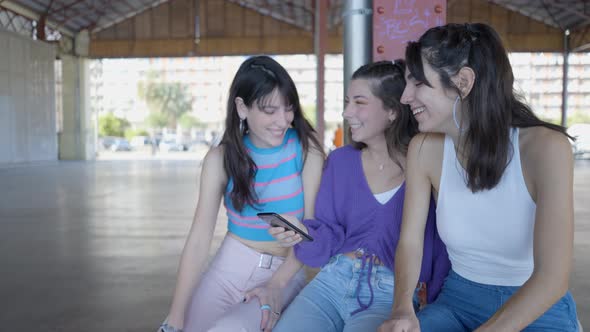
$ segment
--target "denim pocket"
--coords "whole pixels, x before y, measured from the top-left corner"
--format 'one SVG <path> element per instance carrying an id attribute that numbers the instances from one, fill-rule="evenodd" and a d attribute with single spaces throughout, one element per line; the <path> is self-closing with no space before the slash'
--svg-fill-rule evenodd
<path id="1" fill-rule="evenodd" d="M 323 266 L 320 271 L 320 272 L 324 272 L 328 273 L 331 272 L 338 263 L 341 254 L 337 254 L 339 255 L 332 256 L 328 262 L 328 263 Z"/>
<path id="2" fill-rule="evenodd" d="M 392 292 L 391 293 L 393 297 L 394 284 L 394 280 L 393 275 L 389 276 L 383 276 L 377 277 L 376 284 L 376 288 L 377 288 L 382 291 L 388 292 Z"/>

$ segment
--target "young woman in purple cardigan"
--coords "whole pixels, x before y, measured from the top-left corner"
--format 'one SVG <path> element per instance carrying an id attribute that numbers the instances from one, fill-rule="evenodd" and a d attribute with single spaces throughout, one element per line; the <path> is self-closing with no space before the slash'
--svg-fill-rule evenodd
<path id="1" fill-rule="evenodd" d="M 301 222 L 288 216 L 283 216 L 315 238 L 313 242 L 301 242 L 300 236 L 277 226 L 269 231 L 284 246 L 294 246 L 296 258 L 310 267 L 323 267 L 315 278 L 301 291 L 282 316 L 274 331 L 374 331 L 391 314 L 394 283 L 393 273 L 395 249 L 399 238 L 405 187 L 406 151 L 411 138 L 418 132 L 417 124 L 408 108 L 399 102 L 405 86 L 404 62 L 399 60 L 394 62 L 385 61 L 364 65 L 353 74 L 345 99 L 346 105 L 343 115 L 350 127 L 349 134 L 353 144 L 337 149 L 330 154 L 324 169 L 315 207 L 315 217 Z M 445 249 L 436 232 L 434 217 L 434 206 L 432 201 L 426 228 L 421 280 L 428 283 L 428 300 L 433 301 L 450 267 Z"/>

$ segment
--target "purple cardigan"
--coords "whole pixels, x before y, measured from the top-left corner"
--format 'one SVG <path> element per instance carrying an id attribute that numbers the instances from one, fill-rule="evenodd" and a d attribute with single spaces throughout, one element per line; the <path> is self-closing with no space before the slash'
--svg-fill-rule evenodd
<path id="1" fill-rule="evenodd" d="M 308 219 L 303 221 L 314 241 L 301 243 L 295 246 L 295 254 L 300 261 L 311 267 L 320 267 L 326 264 L 332 256 L 353 251 L 362 248 L 369 254 L 374 254 L 393 272 L 395 251 L 399 238 L 405 192 L 405 182 L 387 203 L 382 205 L 376 200 L 367 183 L 362 167 L 361 152 L 351 146 L 345 146 L 332 152 L 327 159 L 315 205 L 315 219 Z M 446 249 L 436 230 L 434 199 L 431 200 L 425 232 L 423 260 L 419 280 L 427 283 L 428 304 L 432 302 L 439 293 L 450 266 Z"/>

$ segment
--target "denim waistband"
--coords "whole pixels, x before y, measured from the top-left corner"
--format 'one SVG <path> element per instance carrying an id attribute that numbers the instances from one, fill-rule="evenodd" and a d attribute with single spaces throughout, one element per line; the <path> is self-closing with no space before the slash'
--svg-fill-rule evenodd
<path id="1" fill-rule="evenodd" d="M 384 272 L 388 272 L 392 273 L 390 269 L 383 265 L 374 263 L 376 262 L 380 262 L 379 258 L 375 255 L 359 247 L 355 252 L 356 259 L 353 259 L 343 254 L 340 254 L 333 257 L 336 261 L 335 263 L 341 262 L 343 263 L 349 261 L 354 270 L 355 263 L 360 259 L 360 268 L 358 271 L 366 270 L 367 280 L 367 284 L 369 288 L 370 294 L 369 302 L 365 304 L 361 301 L 359 296 L 363 273 L 360 274 L 356 288 L 356 298 L 359 308 L 350 313 L 353 315 L 366 310 L 372 305 L 374 298 L 373 286 L 371 282 L 372 273 Z"/>
<path id="2" fill-rule="evenodd" d="M 519 286 L 509 286 L 495 285 L 485 284 L 473 281 L 466 278 L 460 275 L 452 269 L 449 272 L 448 277 L 467 284 L 477 287 L 503 293 L 513 293 L 521 287 Z"/>

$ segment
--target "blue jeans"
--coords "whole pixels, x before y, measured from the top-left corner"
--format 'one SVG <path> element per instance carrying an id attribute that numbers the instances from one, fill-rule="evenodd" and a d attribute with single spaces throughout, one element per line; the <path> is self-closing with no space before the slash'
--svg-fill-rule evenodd
<path id="1" fill-rule="evenodd" d="M 368 265 L 361 269 L 361 259 L 352 259 L 343 255 L 336 255 L 326 264 L 316 276 L 296 297 L 283 314 L 273 331 L 282 332 L 308 332 L 315 331 L 330 332 L 375 331 L 391 314 L 393 299 L 394 281 L 393 272 L 386 267 L 377 265 L 372 268 L 370 281 L 373 292 L 373 301 L 367 309 L 354 314 L 350 314 L 360 308 L 358 300 L 365 305 L 370 302 L 370 291 L 368 283 Z M 357 288 L 360 280 L 361 281 L 357 299 Z"/>
<path id="2" fill-rule="evenodd" d="M 485 285 L 468 280 L 451 270 L 445 282 L 443 288 L 437 299 L 417 314 L 422 332 L 452 332 L 473 331 L 485 322 L 517 291 L 520 287 Z M 539 331 L 578 331 L 576 305 L 571 295 L 568 291 L 564 296 L 547 311 L 524 330 L 528 332 Z"/>

